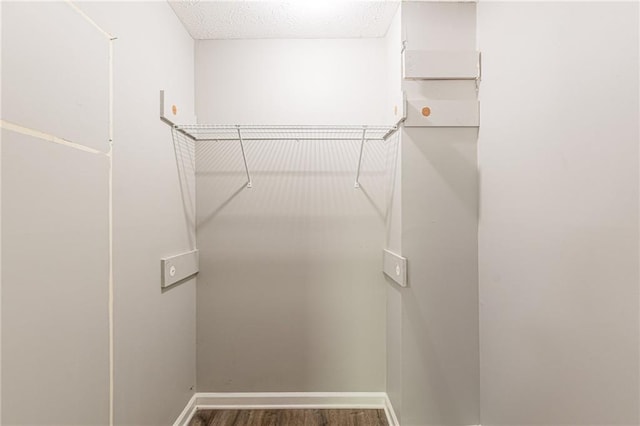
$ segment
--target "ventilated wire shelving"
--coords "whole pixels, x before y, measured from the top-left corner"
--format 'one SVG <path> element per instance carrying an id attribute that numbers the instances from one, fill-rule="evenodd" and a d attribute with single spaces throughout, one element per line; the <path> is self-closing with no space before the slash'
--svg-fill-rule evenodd
<path id="1" fill-rule="evenodd" d="M 299 126 L 287 125 L 202 125 L 173 125 L 173 133 L 174 139 L 185 136 L 197 143 L 198 142 L 238 141 L 240 146 L 247 178 L 247 187 L 252 188 L 252 180 L 244 145 L 245 141 L 360 141 L 360 148 L 354 187 L 360 188 L 359 180 L 364 148 L 366 141 L 385 140 L 397 130 L 397 126 L 390 125 L 386 126 L 375 125 L 367 126 L 357 126 L 303 125 Z"/>

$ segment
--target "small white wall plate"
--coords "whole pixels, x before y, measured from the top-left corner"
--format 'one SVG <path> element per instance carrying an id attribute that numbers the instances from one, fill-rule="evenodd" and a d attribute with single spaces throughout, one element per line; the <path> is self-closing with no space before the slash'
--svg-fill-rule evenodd
<path id="1" fill-rule="evenodd" d="M 199 261 L 198 250 L 194 250 L 192 251 L 164 258 L 161 259 L 161 269 L 162 273 L 161 282 L 161 287 L 165 288 L 196 274 L 199 270 Z"/>
<path id="2" fill-rule="evenodd" d="M 390 278 L 402 287 L 407 287 L 407 259 L 397 254 L 385 249 L 383 255 L 383 272 Z"/>

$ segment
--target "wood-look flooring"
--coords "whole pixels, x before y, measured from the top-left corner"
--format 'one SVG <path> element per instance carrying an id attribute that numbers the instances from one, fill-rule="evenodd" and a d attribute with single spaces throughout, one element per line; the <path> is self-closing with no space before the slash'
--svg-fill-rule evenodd
<path id="1" fill-rule="evenodd" d="M 380 409 L 266 409 L 250 410 L 198 410 L 190 422 L 188 426 L 388 426 L 388 424 L 384 410 Z"/>

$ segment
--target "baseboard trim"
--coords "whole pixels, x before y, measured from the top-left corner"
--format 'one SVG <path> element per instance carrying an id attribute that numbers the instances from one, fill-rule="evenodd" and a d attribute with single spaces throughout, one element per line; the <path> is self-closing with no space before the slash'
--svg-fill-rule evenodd
<path id="1" fill-rule="evenodd" d="M 382 392 L 289 392 L 285 393 L 277 392 L 269 392 L 265 393 L 195 393 L 174 424 L 174 426 L 187 426 L 198 409 L 307 409 L 318 408 L 322 409 L 341 408 L 384 409 L 388 422 L 390 426 L 399 426 L 393 407 L 386 393 Z"/>
<path id="2" fill-rule="evenodd" d="M 389 425 L 392 426 L 400 426 L 400 424 L 397 417 L 390 399 L 386 393 L 384 394 L 385 400 L 385 413 L 387 416 L 387 420 Z"/>
<path id="3" fill-rule="evenodd" d="M 197 398 L 197 393 L 194 394 L 187 403 L 185 407 L 172 426 L 187 426 L 194 414 L 197 408 L 196 402 Z"/>

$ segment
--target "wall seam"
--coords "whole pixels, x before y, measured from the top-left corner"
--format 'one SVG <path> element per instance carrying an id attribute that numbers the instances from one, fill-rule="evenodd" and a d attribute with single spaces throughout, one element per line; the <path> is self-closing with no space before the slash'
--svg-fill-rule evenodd
<path id="1" fill-rule="evenodd" d="M 108 151 L 106 155 L 109 161 L 108 172 L 108 264 L 109 271 L 108 274 L 108 330 L 109 386 L 109 425 L 114 426 L 114 277 L 113 256 L 114 258 L 113 241 L 113 136 L 114 130 L 113 97 L 113 41 L 118 39 L 105 30 L 75 4 L 70 0 L 66 0 L 67 4 L 90 24 L 106 37 L 108 41 L 108 104 Z"/>
<path id="2" fill-rule="evenodd" d="M 34 129 L 26 127 L 4 120 L 0 120 L 0 128 L 17 133 L 29 136 L 49 142 L 65 146 L 74 149 L 93 154 L 109 156 L 109 154 L 94 148 L 89 147 L 83 144 L 77 143 Z"/>
<path id="3" fill-rule="evenodd" d="M 73 9 L 80 15 L 89 23 L 93 26 L 109 40 L 112 40 L 114 37 L 109 33 L 101 27 L 90 17 L 76 5 L 70 0 L 65 0 L 69 6 Z"/>
<path id="4" fill-rule="evenodd" d="M 108 218 L 109 222 L 108 226 L 109 244 L 109 271 L 108 288 L 109 296 L 108 304 L 109 326 L 109 425 L 113 426 L 114 422 L 114 291 L 113 244 L 113 42 L 115 38 L 109 39 L 109 151 L 108 155 L 109 159 L 108 186 Z"/>
<path id="5" fill-rule="evenodd" d="M 2 148 L 2 139 L 0 135 L 0 424 L 2 424 L 2 349 L 2 219 Z M 2 22 L 2 5 L 0 5 L 0 25 Z M 0 84 L 0 99 L 2 99 L 2 84 Z M 2 102 L 0 102 L 0 117 L 2 117 Z M 2 37 L 0 30 L 0 46 L 2 45 L 1 41 Z"/>

